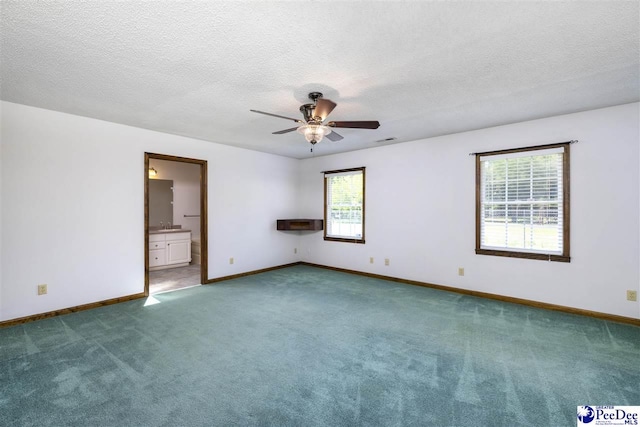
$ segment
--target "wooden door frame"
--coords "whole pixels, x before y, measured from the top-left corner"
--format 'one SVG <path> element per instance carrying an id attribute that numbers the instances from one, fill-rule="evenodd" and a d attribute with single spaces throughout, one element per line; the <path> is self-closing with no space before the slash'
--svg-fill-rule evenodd
<path id="1" fill-rule="evenodd" d="M 208 221 L 207 214 L 208 210 L 207 205 L 207 161 L 198 159 L 180 157 L 176 156 L 145 152 L 144 161 L 144 249 L 145 271 L 144 296 L 149 296 L 149 177 L 148 172 L 150 159 L 196 164 L 200 165 L 200 231 L 201 253 L 201 284 L 207 283 L 208 279 Z"/>

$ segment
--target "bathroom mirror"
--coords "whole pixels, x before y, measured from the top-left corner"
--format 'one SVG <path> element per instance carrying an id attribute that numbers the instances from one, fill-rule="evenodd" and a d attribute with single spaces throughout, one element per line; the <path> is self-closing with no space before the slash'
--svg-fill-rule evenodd
<path id="1" fill-rule="evenodd" d="M 168 224 L 173 224 L 173 180 L 151 179 L 149 181 L 149 193 L 148 197 L 149 201 L 149 227 L 160 227 L 161 223 L 166 226 Z"/>

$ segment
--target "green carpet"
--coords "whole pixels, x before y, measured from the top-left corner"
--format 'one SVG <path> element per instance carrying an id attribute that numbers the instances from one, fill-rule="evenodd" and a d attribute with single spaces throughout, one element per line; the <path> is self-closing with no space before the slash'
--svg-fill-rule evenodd
<path id="1" fill-rule="evenodd" d="M 577 405 L 640 405 L 640 328 L 627 325 L 493 301 L 305 266 L 297 266 L 210 285 L 155 296 L 160 303 L 145 306 L 143 299 L 39 321 L 0 330 L 0 426 L 229 426 L 233 425 L 280 426 L 351 426 L 355 425 L 406 426 L 575 426 Z"/>

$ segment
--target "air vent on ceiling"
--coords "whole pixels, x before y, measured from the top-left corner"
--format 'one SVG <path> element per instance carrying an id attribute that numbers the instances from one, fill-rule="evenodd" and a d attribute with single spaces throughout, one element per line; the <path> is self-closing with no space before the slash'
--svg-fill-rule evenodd
<path id="1" fill-rule="evenodd" d="M 375 142 L 380 143 L 388 142 L 392 141 L 397 140 L 397 137 L 390 137 L 388 138 L 387 138 L 375 141 Z"/>

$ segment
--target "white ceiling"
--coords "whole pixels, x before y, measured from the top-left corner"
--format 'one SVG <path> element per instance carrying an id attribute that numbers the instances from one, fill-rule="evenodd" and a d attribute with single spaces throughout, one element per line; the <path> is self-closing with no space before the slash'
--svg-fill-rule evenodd
<path id="1" fill-rule="evenodd" d="M 325 139 L 315 147 L 315 156 L 382 145 L 374 141 L 394 136 L 400 142 L 637 101 L 639 100 L 639 1 L 549 1 L 319 2 L 136 1 L 42 2 L 1 0 L 1 96 L 3 100 L 185 136 L 297 158 L 310 157 L 309 144 L 297 132 L 271 136 L 271 132 L 296 126 L 294 122 L 248 112 L 255 109 L 301 119 L 298 109 L 310 91 L 319 91 L 339 105 L 329 117 L 333 120 L 380 120 L 378 130 L 340 129 L 344 139 L 336 144 Z"/>

